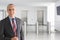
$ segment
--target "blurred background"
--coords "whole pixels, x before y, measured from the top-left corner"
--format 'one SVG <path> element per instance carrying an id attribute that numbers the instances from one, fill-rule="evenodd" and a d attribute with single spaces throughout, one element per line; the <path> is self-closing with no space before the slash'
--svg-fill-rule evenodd
<path id="1" fill-rule="evenodd" d="M 6 11 L 7 9 L 7 5 L 11 3 L 15 5 L 16 5 L 16 15 L 14 15 L 24 21 L 23 28 L 25 37 L 24 35 L 24 39 L 27 40 L 59 40 L 60 38 L 59 39 L 60 35 L 60 13 L 59 15 L 60 11 L 59 13 L 60 9 L 60 0 L 0 0 L 0 20 L 5 19 L 3 18 L 7 17 L 7 11 Z M 57 11 L 58 9 L 58 13 Z"/>

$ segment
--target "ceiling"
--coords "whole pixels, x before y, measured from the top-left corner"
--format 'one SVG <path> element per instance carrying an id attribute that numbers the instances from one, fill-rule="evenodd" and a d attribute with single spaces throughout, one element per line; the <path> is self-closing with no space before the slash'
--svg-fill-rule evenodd
<path id="1" fill-rule="evenodd" d="M 29 3 L 29 4 L 32 3 L 36 3 L 40 2 L 38 3 L 43 2 L 57 2 L 59 0 L 0 0 L 0 5 L 9 5 L 7 4 L 12 3 L 18 5 L 25 5 Z"/>

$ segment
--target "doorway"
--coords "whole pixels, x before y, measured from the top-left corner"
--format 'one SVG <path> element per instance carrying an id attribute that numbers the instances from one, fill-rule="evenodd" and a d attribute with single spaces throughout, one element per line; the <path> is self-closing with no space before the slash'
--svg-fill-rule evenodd
<path id="1" fill-rule="evenodd" d="M 38 7 L 37 10 L 37 16 L 38 28 L 38 33 L 45 32 L 47 32 L 47 7 Z"/>

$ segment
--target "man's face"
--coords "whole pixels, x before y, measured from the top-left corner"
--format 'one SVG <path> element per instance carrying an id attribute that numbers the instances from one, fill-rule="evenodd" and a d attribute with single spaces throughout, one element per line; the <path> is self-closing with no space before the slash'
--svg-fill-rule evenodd
<path id="1" fill-rule="evenodd" d="M 15 10 L 15 6 L 13 5 L 9 5 L 7 8 L 8 15 L 10 16 L 14 16 L 14 15 L 16 11 Z"/>

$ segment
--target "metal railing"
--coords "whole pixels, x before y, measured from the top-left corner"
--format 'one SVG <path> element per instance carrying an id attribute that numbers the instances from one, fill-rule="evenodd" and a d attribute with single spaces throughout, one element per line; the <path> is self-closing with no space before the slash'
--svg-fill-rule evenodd
<path id="1" fill-rule="evenodd" d="M 35 26 L 35 30 L 37 35 L 39 34 L 39 26 L 38 22 L 35 24 L 27 24 L 25 21 L 24 23 L 24 33 L 26 36 L 27 32 L 27 26 Z M 46 23 L 48 24 L 43 26 L 47 26 L 47 33 L 50 33 L 51 31 L 51 26 L 50 22 L 48 22 Z"/>

